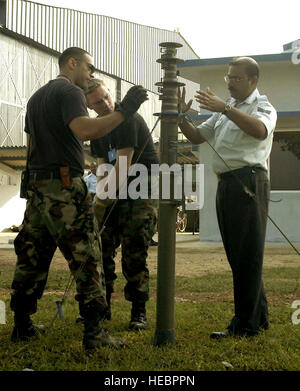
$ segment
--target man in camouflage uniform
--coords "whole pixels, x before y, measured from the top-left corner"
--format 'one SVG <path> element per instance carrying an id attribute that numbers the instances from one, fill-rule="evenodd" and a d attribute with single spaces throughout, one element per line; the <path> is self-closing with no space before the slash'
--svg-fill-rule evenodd
<path id="1" fill-rule="evenodd" d="M 33 324 L 29 316 L 37 311 L 37 299 L 41 299 L 46 283 L 50 264 L 55 251 L 58 246 L 68 262 L 70 270 L 76 280 L 76 299 L 79 303 L 80 313 L 84 319 L 84 329 L 83 346 L 88 350 L 102 345 L 123 346 L 122 341 L 112 338 L 102 327 L 100 321 L 104 316 L 107 308 L 100 247 L 94 228 L 93 219 L 92 199 L 82 178 L 84 165 L 82 141 L 99 137 L 105 135 L 135 112 L 147 97 L 145 90 L 139 86 L 133 87 L 124 98 L 119 112 L 115 112 L 105 118 L 89 119 L 85 97 L 81 89 L 86 88 L 94 70 L 91 56 L 84 50 L 77 48 L 69 48 L 63 52 L 59 58 L 60 75 L 55 79 L 50 81 L 33 95 L 28 102 L 25 124 L 25 131 L 29 136 L 27 202 L 23 226 L 14 243 L 16 253 L 18 258 L 12 284 L 11 308 L 14 312 L 15 323 L 11 341 L 27 340 L 38 334 L 38 327 Z"/>
<path id="2" fill-rule="evenodd" d="M 158 201 L 149 199 L 147 193 L 145 198 L 130 199 L 130 195 L 125 199 L 119 199 L 116 204 L 105 225 L 105 229 L 101 235 L 103 255 L 103 263 L 106 285 L 106 297 L 108 304 L 107 319 L 111 319 L 110 303 L 111 295 L 114 290 L 114 281 L 117 277 L 115 273 L 115 264 L 114 259 L 117 247 L 122 244 L 122 270 L 127 282 L 124 289 L 125 299 L 132 302 L 131 317 L 129 329 L 138 330 L 144 329 L 148 326 L 145 304 L 149 299 L 149 271 L 146 263 L 148 248 L 152 237 L 156 230 Z M 138 157 L 138 163 L 142 164 L 147 168 L 146 181 L 151 179 L 148 175 L 152 164 L 158 164 L 158 159 L 149 130 L 144 120 L 139 114 L 135 113 L 132 117 L 125 121 L 110 133 L 110 135 L 91 142 L 91 154 L 98 159 L 98 165 L 109 163 L 114 165 L 116 176 L 116 183 L 119 184 L 119 170 L 122 158 L 126 158 L 127 165 L 121 183 L 126 179 L 128 171 L 132 163 L 136 163 Z M 101 80 L 92 79 L 86 92 L 88 107 L 96 112 L 100 118 L 112 113 L 119 108 L 114 102 L 108 89 Z M 96 214 L 100 229 L 110 210 L 112 201 L 108 199 L 101 200 L 96 196 L 94 200 L 95 216 Z M 110 173 L 107 179 L 109 184 L 110 178 Z M 129 182 L 135 178 L 131 176 Z"/>

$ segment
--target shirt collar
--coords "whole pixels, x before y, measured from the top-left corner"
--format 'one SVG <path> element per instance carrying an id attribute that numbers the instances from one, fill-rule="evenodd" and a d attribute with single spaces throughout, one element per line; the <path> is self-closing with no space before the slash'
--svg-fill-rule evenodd
<path id="1" fill-rule="evenodd" d="M 260 95 L 258 89 L 256 88 L 244 101 L 237 104 L 236 104 L 236 100 L 233 98 L 233 100 L 231 104 L 236 105 L 247 104 L 252 104 Z"/>

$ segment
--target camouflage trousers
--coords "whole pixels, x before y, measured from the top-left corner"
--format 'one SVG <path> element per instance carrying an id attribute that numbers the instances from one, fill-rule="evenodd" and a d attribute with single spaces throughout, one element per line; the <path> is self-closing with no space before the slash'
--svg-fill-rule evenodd
<path id="1" fill-rule="evenodd" d="M 107 290 L 113 292 L 114 281 L 117 277 L 115 270 L 115 263 L 114 258 L 116 254 L 116 250 L 121 243 L 122 248 L 122 255 L 121 262 L 123 274 L 127 282 L 124 288 L 125 299 L 129 301 L 144 302 L 149 299 L 149 272 L 146 262 L 150 240 L 156 231 L 157 219 L 158 200 L 139 199 L 135 200 L 127 199 L 129 200 L 119 200 L 113 210 L 105 226 L 105 228 L 101 236 L 103 256 L 103 266 Z M 111 207 L 107 207 L 105 218 Z M 96 210 L 94 215 L 98 216 Z"/>
<path id="2" fill-rule="evenodd" d="M 72 180 L 71 189 L 63 189 L 59 179 L 33 181 L 29 182 L 28 198 L 22 228 L 14 242 L 17 261 L 12 284 L 11 308 L 15 311 L 19 308 L 29 314 L 35 313 L 37 308 L 37 300 L 42 297 L 47 280 L 50 263 L 58 246 L 67 261 L 71 272 L 76 279 L 76 287 L 77 293 L 75 297 L 81 306 L 93 302 L 101 313 L 105 311 L 106 307 L 104 276 L 102 264 L 102 254 L 97 230 L 94 225 L 94 218 L 91 197 L 84 182 L 81 178 L 77 177 Z"/>

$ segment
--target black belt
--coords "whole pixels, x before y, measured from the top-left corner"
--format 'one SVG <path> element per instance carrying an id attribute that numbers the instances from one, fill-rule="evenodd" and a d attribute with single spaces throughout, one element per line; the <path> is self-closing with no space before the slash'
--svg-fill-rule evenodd
<path id="1" fill-rule="evenodd" d="M 56 179 L 61 179 L 60 172 L 56 170 L 53 171 L 41 171 L 37 172 L 31 171 L 29 173 L 29 179 L 37 180 Z M 70 173 L 70 177 L 72 178 L 76 177 L 80 177 L 83 175 L 80 173 L 71 171 Z"/>
<path id="2" fill-rule="evenodd" d="M 236 175 L 240 176 L 249 175 L 250 173 L 254 173 L 257 171 L 263 171 L 266 173 L 267 173 L 266 169 L 260 166 L 246 166 L 239 169 L 232 170 L 224 173 L 218 174 L 217 175 L 217 176 L 219 180 L 224 180 L 232 178 Z"/>

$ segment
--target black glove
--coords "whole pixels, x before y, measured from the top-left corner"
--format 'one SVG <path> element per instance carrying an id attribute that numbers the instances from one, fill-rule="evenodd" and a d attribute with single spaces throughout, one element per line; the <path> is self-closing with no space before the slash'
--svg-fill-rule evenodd
<path id="1" fill-rule="evenodd" d="M 148 100 L 147 92 L 146 89 L 139 85 L 131 87 L 121 102 L 119 108 L 116 110 L 122 112 L 126 119 L 135 113 L 139 108 L 144 101 Z"/>

